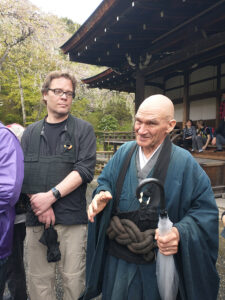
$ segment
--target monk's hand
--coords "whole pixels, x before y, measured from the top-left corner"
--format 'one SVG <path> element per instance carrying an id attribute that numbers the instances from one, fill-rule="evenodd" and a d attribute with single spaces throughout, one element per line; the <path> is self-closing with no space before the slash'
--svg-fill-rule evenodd
<path id="1" fill-rule="evenodd" d="M 45 228 L 47 229 L 50 225 L 50 224 L 54 225 L 55 223 L 55 215 L 53 210 L 51 206 L 50 208 L 45 211 L 45 212 L 38 216 L 39 223 L 40 221 L 41 223 L 45 224 Z"/>
<path id="2" fill-rule="evenodd" d="M 178 246 L 180 238 L 179 232 L 176 227 L 172 227 L 171 231 L 169 233 L 162 236 L 159 235 L 159 229 L 156 229 L 155 238 L 157 240 L 157 244 L 160 252 L 165 255 L 172 255 L 177 253 L 178 251 Z"/>
<path id="3" fill-rule="evenodd" d="M 112 199 L 112 196 L 110 192 L 106 191 L 102 191 L 98 194 L 96 194 L 88 208 L 88 218 L 90 222 L 94 222 L 94 218 L 97 214 L 103 210 L 109 201 L 110 200 Z"/>
<path id="4" fill-rule="evenodd" d="M 30 195 L 30 199 L 31 207 L 36 216 L 39 216 L 49 208 L 51 207 L 51 206 L 56 200 L 51 190 L 49 192 L 33 194 L 34 195 Z"/>

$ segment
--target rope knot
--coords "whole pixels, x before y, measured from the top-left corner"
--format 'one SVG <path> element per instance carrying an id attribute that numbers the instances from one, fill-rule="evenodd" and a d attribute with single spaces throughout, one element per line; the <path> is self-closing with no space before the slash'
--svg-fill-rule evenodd
<path id="1" fill-rule="evenodd" d="M 127 246 L 130 251 L 136 254 L 141 254 L 145 260 L 149 262 L 153 260 L 155 256 L 154 249 L 157 246 L 156 241 L 154 241 L 155 229 L 149 229 L 143 232 L 140 231 L 136 224 L 132 221 L 128 219 L 121 219 L 117 216 L 113 216 L 108 227 L 107 232 L 110 240 L 115 239 L 117 243 L 122 245 Z"/>

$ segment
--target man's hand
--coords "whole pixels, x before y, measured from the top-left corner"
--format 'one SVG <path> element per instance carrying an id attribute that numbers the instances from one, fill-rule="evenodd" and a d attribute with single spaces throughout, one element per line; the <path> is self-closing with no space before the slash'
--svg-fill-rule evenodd
<path id="1" fill-rule="evenodd" d="M 55 215 L 53 210 L 50 206 L 50 208 L 45 211 L 45 212 L 38 216 L 39 223 L 40 222 L 45 224 L 45 228 L 47 229 L 50 225 L 50 224 L 54 225 L 55 223 Z"/>
<path id="2" fill-rule="evenodd" d="M 42 214 L 44 212 L 51 207 L 51 206 L 56 200 L 51 190 L 50 191 L 43 193 L 39 193 L 31 195 L 28 195 L 30 198 L 31 207 L 36 216 L 38 216 Z"/>
<path id="3" fill-rule="evenodd" d="M 107 191 L 101 191 L 99 194 L 95 195 L 95 196 L 92 201 L 88 208 L 88 218 L 90 222 L 94 222 L 94 217 L 105 208 L 106 204 L 112 199 L 112 195 Z"/>
<path id="4" fill-rule="evenodd" d="M 216 137 L 213 137 L 212 141 L 211 142 L 212 145 L 216 145 Z"/>
<path id="5" fill-rule="evenodd" d="M 159 236 L 159 229 L 156 229 L 155 238 L 157 240 L 157 244 L 160 252 L 165 255 L 172 255 L 177 253 L 178 251 L 178 246 L 180 238 L 179 232 L 178 231 L 176 227 L 172 227 L 171 231 L 167 234 L 163 236 Z"/>

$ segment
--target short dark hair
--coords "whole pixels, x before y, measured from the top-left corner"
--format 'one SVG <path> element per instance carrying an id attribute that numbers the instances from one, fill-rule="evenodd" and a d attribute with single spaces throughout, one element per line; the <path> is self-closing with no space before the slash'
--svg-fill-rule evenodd
<path id="1" fill-rule="evenodd" d="M 59 71 L 53 71 L 48 74 L 42 86 L 41 92 L 42 94 L 47 93 L 52 81 L 55 79 L 60 78 L 65 78 L 71 81 L 73 89 L 73 93 L 75 94 L 75 91 L 77 82 L 75 76 L 67 72 Z M 45 102 L 44 98 L 43 101 Z"/>
<path id="2" fill-rule="evenodd" d="M 186 123 L 189 122 L 191 122 L 191 126 L 193 126 L 193 121 L 190 119 L 188 119 Z"/>
<path id="3" fill-rule="evenodd" d="M 205 122 L 202 120 L 198 120 L 197 123 L 202 126 L 205 126 Z"/>

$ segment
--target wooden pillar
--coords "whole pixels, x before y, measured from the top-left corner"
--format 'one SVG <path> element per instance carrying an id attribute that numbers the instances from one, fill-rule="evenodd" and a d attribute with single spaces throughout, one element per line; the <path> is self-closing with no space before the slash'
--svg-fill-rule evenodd
<path id="1" fill-rule="evenodd" d="M 189 73 L 188 71 L 184 73 L 184 88 L 183 105 L 183 127 L 185 127 L 185 125 L 188 119 L 189 119 L 190 109 L 190 105 L 188 97 L 189 95 Z"/>
<path id="2" fill-rule="evenodd" d="M 139 70 L 137 70 L 136 75 L 136 85 L 135 102 L 135 112 L 137 112 L 138 108 L 143 101 L 145 96 L 145 79 L 144 77 Z"/>
<path id="3" fill-rule="evenodd" d="M 217 88 L 216 105 L 216 118 L 215 127 L 216 129 L 219 125 L 220 119 L 219 110 L 221 102 L 221 95 L 222 97 L 221 92 L 221 64 L 218 64 L 217 67 Z"/>

